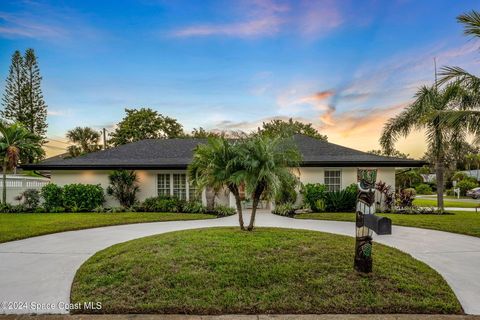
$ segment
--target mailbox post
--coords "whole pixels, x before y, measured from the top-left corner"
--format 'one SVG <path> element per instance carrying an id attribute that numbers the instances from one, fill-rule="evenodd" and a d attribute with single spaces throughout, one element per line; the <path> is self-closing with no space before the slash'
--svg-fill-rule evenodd
<path id="1" fill-rule="evenodd" d="M 372 272 L 372 236 L 374 232 L 380 235 L 391 234 L 391 220 L 384 217 L 375 216 L 375 189 L 377 169 L 359 169 L 357 178 L 359 190 L 357 199 L 356 210 L 356 231 L 355 254 L 354 266 L 355 270 L 364 273 L 368 273 Z"/>

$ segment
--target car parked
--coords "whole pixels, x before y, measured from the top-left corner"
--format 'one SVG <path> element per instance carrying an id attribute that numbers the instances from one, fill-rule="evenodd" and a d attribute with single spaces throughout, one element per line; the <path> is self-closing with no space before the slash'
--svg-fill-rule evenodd
<path id="1" fill-rule="evenodd" d="M 480 199 L 480 187 L 478 187 L 467 191 L 466 194 L 467 196 L 472 198 L 475 199 Z"/>

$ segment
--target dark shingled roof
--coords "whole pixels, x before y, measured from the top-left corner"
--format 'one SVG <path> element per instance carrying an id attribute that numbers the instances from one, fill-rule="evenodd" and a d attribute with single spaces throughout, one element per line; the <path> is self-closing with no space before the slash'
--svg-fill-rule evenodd
<path id="1" fill-rule="evenodd" d="M 168 168 L 177 169 L 186 168 L 191 161 L 194 149 L 198 144 L 206 143 L 206 139 L 154 139 L 144 140 L 72 158 L 62 159 L 58 157 L 54 157 L 35 164 L 24 165 L 23 168 L 29 170 L 57 170 L 88 169 L 112 169 L 116 168 L 133 169 L 164 169 Z M 336 167 L 347 166 L 359 167 L 363 166 L 386 167 L 417 167 L 426 164 L 422 161 L 374 155 L 302 135 L 295 135 L 294 140 L 303 158 L 302 166 L 327 166 Z"/>

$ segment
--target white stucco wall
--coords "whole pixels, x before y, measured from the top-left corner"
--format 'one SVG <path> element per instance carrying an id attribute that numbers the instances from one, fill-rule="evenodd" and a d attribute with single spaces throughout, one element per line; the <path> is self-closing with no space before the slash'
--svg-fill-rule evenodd
<path id="1" fill-rule="evenodd" d="M 69 170 L 61 171 L 53 170 L 51 178 L 52 182 L 61 186 L 72 183 L 95 184 L 100 184 L 105 190 L 109 185 L 108 174 L 112 171 L 108 170 Z M 352 167 L 332 168 L 308 167 L 303 167 L 295 171 L 302 184 L 313 183 L 324 183 L 324 170 L 341 170 L 341 187 L 342 189 L 353 183 L 357 183 L 357 168 Z M 186 173 L 186 170 L 135 170 L 139 180 L 140 190 L 138 194 L 138 200 L 142 201 L 147 198 L 157 196 L 157 174 L 164 173 Z M 395 183 L 395 168 L 378 168 L 377 181 L 383 181 L 394 187 Z M 234 201 L 228 191 L 221 191 L 217 196 L 216 203 L 224 205 L 236 206 Z M 106 196 L 107 201 L 106 206 L 119 206 L 118 202 L 111 197 Z M 300 194 L 297 201 L 301 201 L 301 196 Z M 205 195 L 202 199 L 205 205 Z"/>

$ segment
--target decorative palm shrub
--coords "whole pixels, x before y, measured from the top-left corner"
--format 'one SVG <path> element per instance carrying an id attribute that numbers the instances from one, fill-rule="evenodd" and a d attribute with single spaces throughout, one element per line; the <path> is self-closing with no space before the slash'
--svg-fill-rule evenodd
<path id="1" fill-rule="evenodd" d="M 110 185 L 108 186 L 106 191 L 108 195 L 115 197 L 119 202 L 122 207 L 126 208 L 131 207 L 135 204 L 136 200 L 136 194 L 140 189 L 138 185 L 138 180 L 135 171 L 123 170 L 117 170 L 109 174 Z"/>
<path id="2" fill-rule="evenodd" d="M 327 192 L 325 195 L 325 207 L 327 211 L 332 212 L 351 212 L 355 210 L 357 195 L 357 185 L 353 184 L 342 190 Z"/>
<path id="3" fill-rule="evenodd" d="M 282 204 L 276 205 L 272 213 L 275 214 L 282 216 L 290 216 L 290 217 L 295 215 L 295 210 L 296 210 L 295 206 L 291 203 L 284 203 L 286 204 Z"/>

